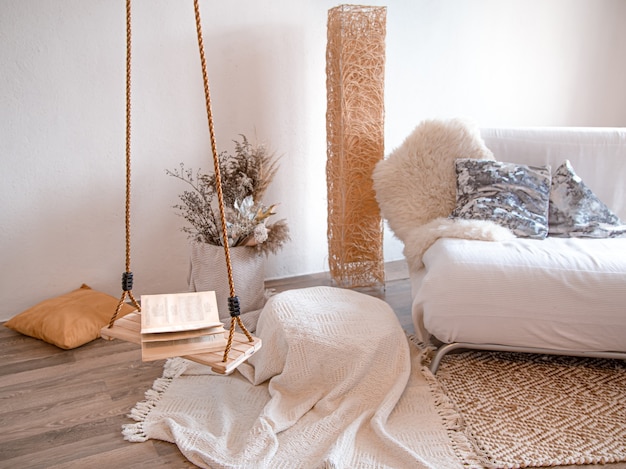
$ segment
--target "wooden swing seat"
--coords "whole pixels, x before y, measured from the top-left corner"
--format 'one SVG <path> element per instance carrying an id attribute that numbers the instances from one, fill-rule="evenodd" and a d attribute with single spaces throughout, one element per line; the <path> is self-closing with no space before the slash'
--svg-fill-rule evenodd
<path id="1" fill-rule="evenodd" d="M 215 373 L 227 375 L 231 373 L 241 364 L 262 347 L 262 340 L 254 336 L 251 343 L 244 333 L 235 332 L 233 336 L 231 349 L 226 361 L 223 360 L 224 355 L 222 351 L 195 354 L 191 355 L 183 355 L 182 357 L 200 364 L 209 366 Z M 102 338 L 108 340 L 118 339 L 137 344 L 141 344 L 141 312 L 133 312 L 116 320 L 112 327 L 103 327 L 100 332 Z M 228 338 L 228 331 L 225 331 L 225 337 Z"/>

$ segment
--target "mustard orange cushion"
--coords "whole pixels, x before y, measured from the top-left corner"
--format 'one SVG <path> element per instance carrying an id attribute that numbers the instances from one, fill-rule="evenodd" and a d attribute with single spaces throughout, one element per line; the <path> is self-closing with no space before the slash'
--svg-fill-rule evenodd
<path id="1" fill-rule="evenodd" d="M 8 328 L 25 335 L 39 339 L 64 349 L 72 349 L 94 340 L 100 336 L 100 329 L 108 324 L 117 307 L 119 300 L 107 294 L 92 289 L 84 283 L 80 288 L 63 295 L 43 301 L 15 316 L 4 324 Z M 135 310 L 130 305 L 124 304 L 120 312 L 119 318 Z"/>

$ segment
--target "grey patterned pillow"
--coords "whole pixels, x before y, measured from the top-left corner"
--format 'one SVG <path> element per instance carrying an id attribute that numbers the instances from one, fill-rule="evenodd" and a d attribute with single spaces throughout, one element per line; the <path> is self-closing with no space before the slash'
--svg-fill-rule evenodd
<path id="1" fill-rule="evenodd" d="M 516 236 L 540 239 L 544 239 L 548 233 L 548 212 L 551 181 L 549 166 L 538 167 L 495 161 L 472 159 L 457 159 L 455 164 L 457 176 L 457 196 L 456 207 L 450 216 L 454 218 L 490 220 L 511 230 Z"/>
<path id="2" fill-rule="evenodd" d="M 622 236 L 626 235 L 626 226 L 589 188 L 575 172 L 570 162 L 566 160 L 555 172 L 552 177 L 552 186 L 550 195 L 549 218 L 549 235 L 557 237 L 583 237 L 602 238 Z"/>

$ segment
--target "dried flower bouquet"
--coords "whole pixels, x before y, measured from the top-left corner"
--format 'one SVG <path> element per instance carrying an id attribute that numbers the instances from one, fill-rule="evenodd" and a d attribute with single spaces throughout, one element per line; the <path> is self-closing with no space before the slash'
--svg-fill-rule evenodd
<path id="1" fill-rule="evenodd" d="M 235 155 L 224 152 L 218 154 L 229 246 L 253 246 L 263 254 L 276 253 L 289 239 L 289 230 L 285 218 L 271 223 L 268 219 L 275 214 L 274 209 L 275 205 L 267 206 L 260 202 L 278 169 L 278 160 L 274 153 L 269 153 L 264 145 L 253 145 L 242 135 L 242 141 L 235 141 Z M 218 206 L 215 174 L 205 174 L 198 170 L 187 169 L 182 162 L 179 169 L 166 170 L 166 174 L 181 180 L 192 188 L 178 195 L 182 203 L 173 206 L 177 213 L 187 221 L 189 225 L 182 228 L 193 240 L 223 247 L 223 234 Z"/>

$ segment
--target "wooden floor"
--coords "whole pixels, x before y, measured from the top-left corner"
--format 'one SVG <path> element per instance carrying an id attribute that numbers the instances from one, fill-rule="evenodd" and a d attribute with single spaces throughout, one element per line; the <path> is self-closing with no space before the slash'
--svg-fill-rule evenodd
<path id="1" fill-rule="evenodd" d="M 20 335 L 6 328 L 0 327 L 0 348 L 2 359 L 0 368 L 0 468 L 22 469 L 39 468 L 51 469 L 70 468 L 188 468 L 195 467 L 182 456 L 174 444 L 152 440 L 142 443 L 130 443 L 122 440 L 121 425 L 133 422 L 126 416 L 137 402 L 143 400 L 145 391 L 151 388 L 153 381 L 161 376 L 163 361 L 143 363 L 139 346 L 131 343 L 98 339 L 86 345 L 70 351 L 64 351 L 46 343 Z M 392 306 L 404 328 L 409 332 L 413 331 L 410 314 L 410 289 L 404 261 L 387 264 L 385 289 L 359 290 L 383 298 Z M 328 275 L 320 274 L 267 282 L 267 287 L 279 291 L 316 285 L 331 285 Z M 618 464 L 603 466 L 612 469 L 624 469 L 626 465 Z"/>

